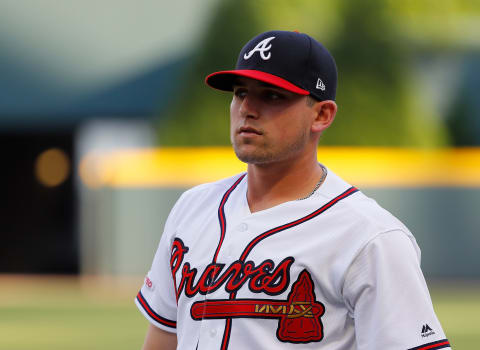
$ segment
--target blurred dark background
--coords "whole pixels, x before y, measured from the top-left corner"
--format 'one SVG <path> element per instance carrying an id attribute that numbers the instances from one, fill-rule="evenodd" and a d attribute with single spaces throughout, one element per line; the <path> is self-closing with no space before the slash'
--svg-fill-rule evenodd
<path id="1" fill-rule="evenodd" d="M 39 273 L 77 273 L 79 268 L 78 263 L 78 248 L 75 225 L 75 201 L 76 197 L 71 173 L 71 161 L 73 157 L 73 136 L 71 130 L 59 131 L 51 131 L 41 130 L 36 132 L 32 130 L 27 132 L 0 133 L 0 156 L 3 161 L 2 182 L 5 191 L 2 197 L 0 212 L 2 213 L 0 222 L 2 242 L 0 246 L 0 266 L 2 272 Z M 61 149 L 68 160 L 68 164 L 64 170 L 65 179 L 56 186 L 46 186 L 36 174 L 34 165 L 38 162 L 39 155 L 46 150 L 53 149 Z"/>

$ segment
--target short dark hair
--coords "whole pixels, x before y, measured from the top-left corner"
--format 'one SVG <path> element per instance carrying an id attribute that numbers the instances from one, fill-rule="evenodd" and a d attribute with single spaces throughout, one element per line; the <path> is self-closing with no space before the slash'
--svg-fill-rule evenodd
<path id="1" fill-rule="evenodd" d="M 311 107 L 316 104 L 315 103 L 319 102 L 316 98 L 311 95 L 308 95 L 306 101 L 307 106 Z"/>

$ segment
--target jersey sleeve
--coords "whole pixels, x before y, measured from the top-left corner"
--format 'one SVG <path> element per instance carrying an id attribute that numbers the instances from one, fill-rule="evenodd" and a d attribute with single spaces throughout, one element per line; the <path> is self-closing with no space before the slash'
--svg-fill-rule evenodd
<path id="1" fill-rule="evenodd" d="M 135 300 L 136 305 L 149 322 L 157 327 L 170 332 L 176 333 L 177 307 L 172 274 L 170 268 L 171 244 L 172 238 L 175 232 L 175 211 L 176 205 L 172 210 L 166 222 L 164 230 L 151 267 Z"/>
<path id="2" fill-rule="evenodd" d="M 351 265 L 346 274 L 343 293 L 346 305 L 354 320 L 357 346 L 357 350 L 396 349 L 423 350 L 450 349 L 449 343 L 435 314 L 427 286 L 420 268 L 420 252 L 413 237 L 399 229 L 379 234 L 364 246 Z"/>

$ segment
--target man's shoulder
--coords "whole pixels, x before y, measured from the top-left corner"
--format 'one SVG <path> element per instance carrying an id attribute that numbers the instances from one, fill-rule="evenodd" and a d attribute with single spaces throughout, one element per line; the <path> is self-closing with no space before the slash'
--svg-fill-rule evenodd
<path id="1" fill-rule="evenodd" d="M 371 227 L 375 231 L 382 232 L 380 231 L 399 230 L 409 232 L 405 225 L 394 215 L 388 210 L 383 207 L 374 199 L 369 197 L 360 191 L 359 195 L 347 204 L 353 215 L 367 227 Z"/>
<path id="2" fill-rule="evenodd" d="M 353 194 L 349 196 L 346 200 L 342 200 L 341 209 L 342 215 L 346 221 L 351 223 L 352 221 L 356 223 L 355 227 L 360 228 L 365 233 L 371 235 L 391 230 L 400 230 L 408 233 L 409 231 L 403 223 L 389 211 L 384 208 L 372 198 L 371 198 L 360 189 Z M 332 196 L 336 193 L 340 194 L 349 189 L 354 187 L 349 184 L 335 174 L 331 174 L 331 188 L 335 189 L 328 195 Z"/>
<path id="3" fill-rule="evenodd" d="M 217 181 L 198 185 L 191 188 L 182 193 L 175 206 L 175 211 L 182 211 L 202 208 L 207 209 L 212 205 L 217 207 L 221 197 L 231 188 L 240 182 L 243 178 L 245 174 L 237 174 L 237 175 Z"/>
<path id="4" fill-rule="evenodd" d="M 181 199 L 185 200 L 189 199 L 193 199 L 197 197 L 200 197 L 211 194 L 215 195 L 219 194 L 223 194 L 229 189 L 234 186 L 236 182 L 244 178 L 245 173 L 241 173 L 243 174 L 238 174 L 231 177 L 222 179 L 214 182 L 204 183 L 193 187 L 187 190 L 182 194 Z"/>

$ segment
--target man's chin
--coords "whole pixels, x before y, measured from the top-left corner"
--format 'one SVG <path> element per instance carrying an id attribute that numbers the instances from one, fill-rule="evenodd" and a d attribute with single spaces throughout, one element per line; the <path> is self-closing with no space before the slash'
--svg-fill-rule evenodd
<path id="1" fill-rule="evenodd" d="M 239 150 L 235 149 L 235 153 L 238 159 L 243 162 L 249 164 L 257 164 L 255 165 L 267 164 L 271 162 L 272 160 L 272 156 L 268 154 L 260 154 L 257 152 L 251 152 Z"/>

